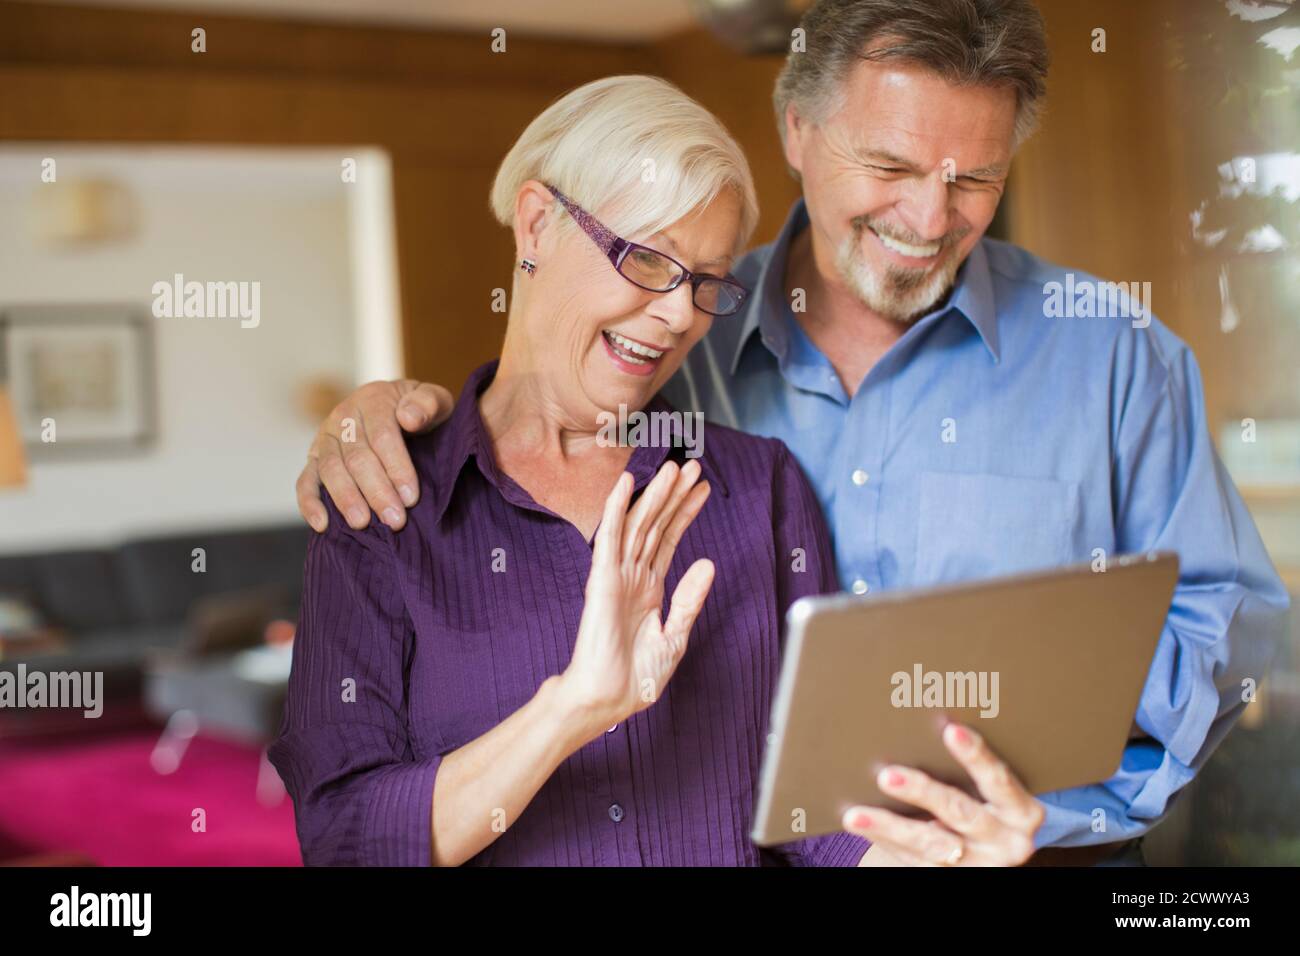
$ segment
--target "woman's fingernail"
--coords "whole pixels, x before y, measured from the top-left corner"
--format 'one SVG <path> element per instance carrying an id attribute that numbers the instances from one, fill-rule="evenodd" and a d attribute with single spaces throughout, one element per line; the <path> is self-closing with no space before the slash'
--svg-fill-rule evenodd
<path id="1" fill-rule="evenodd" d="M 852 825 L 856 828 L 865 829 L 872 827 L 872 819 L 867 813 L 859 812 L 852 818 Z"/>
<path id="2" fill-rule="evenodd" d="M 881 772 L 881 781 L 883 786 L 891 788 L 896 788 L 901 787 L 905 782 L 905 776 L 896 770 L 891 769 L 887 769 Z"/>
<path id="3" fill-rule="evenodd" d="M 414 505 L 417 499 L 415 490 L 409 485 L 404 484 L 399 486 L 398 491 L 402 500 L 408 507 Z"/>
<path id="4" fill-rule="evenodd" d="M 364 526 L 369 524 L 367 513 L 360 509 L 351 509 L 348 513 L 348 517 L 349 523 L 355 527 L 359 525 Z"/>
<path id="5" fill-rule="evenodd" d="M 397 509 L 390 506 L 383 511 L 383 516 L 385 521 L 390 527 L 395 528 L 401 521 L 401 515 Z"/>
<path id="6" fill-rule="evenodd" d="M 963 726 L 956 724 L 951 724 L 951 732 L 954 742 L 959 746 L 965 748 L 969 747 L 972 742 L 972 738 L 969 732 Z"/>

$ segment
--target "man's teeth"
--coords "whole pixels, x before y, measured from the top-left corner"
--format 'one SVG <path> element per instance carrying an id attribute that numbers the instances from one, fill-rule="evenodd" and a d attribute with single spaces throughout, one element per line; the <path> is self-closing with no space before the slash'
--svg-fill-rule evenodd
<path id="1" fill-rule="evenodd" d="M 927 258 L 936 254 L 940 248 L 940 243 L 932 243 L 924 245 L 911 245 L 874 231 L 873 232 L 887 248 L 906 256 L 917 258 Z"/>
<path id="2" fill-rule="evenodd" d="M 614 347 L 617 354 L 625 360 L 633 364 L 647 364 L 647 362 L 659 359 L 664 353 L 626 338 L 610 330 L 605 330 L 604 334 Z"/>

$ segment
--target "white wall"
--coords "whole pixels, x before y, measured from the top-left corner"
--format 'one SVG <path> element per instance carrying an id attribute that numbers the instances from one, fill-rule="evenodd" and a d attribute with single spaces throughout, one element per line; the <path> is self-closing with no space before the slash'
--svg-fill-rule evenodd
<path id="1" fill-rule="evenodd" d="M 178 273 L 197 281 L 261 281 L 261 320 L 258 328 L 241 328 L 238 319 L 154 318 L 157 430 L 155 443 L 143 454 L 62 461 L 30 460 L 27 488 L 0 491 L 0 553 L 119 541 L 142 533 L 266 524 L 296 519 L 293 485 L 314 429 L 296 405 L 296 390 L 306 378 L 329 375 L 351 385 L 355 375 L 347 194 L 339 176 L 339 153 L 76 149 L 59 146 L 0 150 L 0 306 L 56 303 L 136 303 L 149 312 L 152 284 Z M 58 187 L 40 184 L 40 159 L 55 156 L 61 183 L 79 176 L 106 176 L 129 187 L 139 207 L 139 232 L 127 241 L 73 251 L 40 247 L 31 223 L 34 191 Z"/>

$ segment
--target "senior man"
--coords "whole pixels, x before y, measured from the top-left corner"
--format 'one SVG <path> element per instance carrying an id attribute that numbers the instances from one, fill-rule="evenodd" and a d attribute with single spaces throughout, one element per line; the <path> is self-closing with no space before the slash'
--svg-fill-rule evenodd
<path id="1" fill-rule="evenodd" d="M 741 316 L 716 324 L 667 389 L 670 401 L 714 421 L 785 440 L 811 478 L 831 526 L 842 587 L 859 595 L 1159 549 L 1178 552 L 1181 575 L 1119 771 L 1105 782 L 1032 798 L 977 737 L 964 752 L 955 726 L 948 744 L 970 771 L 984 800 L 976 801 L 909 768 L 888 769 L 880 782 L 887 791 L 929 812 L 929 819 L 909 819 L 875 807 L 849 810 L 844 827 L 873 841 L 862 862 L 898 865 L 1140 862 L 1136 841 L 1161 818 L 1246 707 L 1242 681 L 1259 678 L 1270 662 L 1289 599 L 1210 440 L 1197 362 L 1185 344 L 1149 314 L 1150 303 L 1124 301 L 1120 314 L 1067 319 L 1045 306 L 1050 289 L 1065 287 L 1067 271 L 984 235 L 996 211 L 1015 149 L 1032 130 L 1044 97 L 1048 54 L 1040 15 L 1029 0 L 821 0 L 802 19 L 806 52 L 790 53 L 773 96 L 786 158 L 803 191 L 775 242 L 748 253 L 734 273 L 754 293 Z M 350 523 L 363 528 L 374 512 L 397 529 L 417 487 L 400 432 L 433 428 L 451 409 L 449 392 L 407 380 L 366 384 L 336 408 L 317 436 L 298 484 L 300 509 L 318 531 L 324 524 L 320 479 Z M 340 443 L 342 420 L 360 422 L 356 442 Z M 1100 290 L 1098 280 L 1072 269 L 1074 288 Z"/>

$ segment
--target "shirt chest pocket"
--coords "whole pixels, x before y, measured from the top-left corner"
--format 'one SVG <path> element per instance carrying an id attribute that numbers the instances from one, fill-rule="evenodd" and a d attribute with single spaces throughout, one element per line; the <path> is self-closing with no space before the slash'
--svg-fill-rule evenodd
<path id="1" fill-rule="evenodd" d="M 919 586 L 959 580 L 989 577 L 1070 563 L 1081 558 L 1078 542 L 1081 521 L 1080 490 L 1078 483 L 1049 479 L 1010 477 L 986 473 L 963 474 L 924 471 L 920 478 L 918 526 L 914 584 Z"/>

